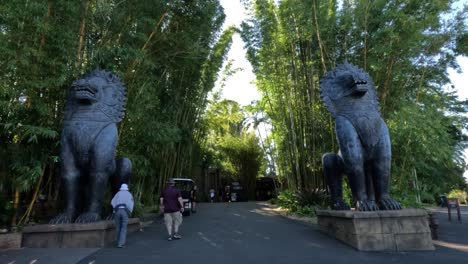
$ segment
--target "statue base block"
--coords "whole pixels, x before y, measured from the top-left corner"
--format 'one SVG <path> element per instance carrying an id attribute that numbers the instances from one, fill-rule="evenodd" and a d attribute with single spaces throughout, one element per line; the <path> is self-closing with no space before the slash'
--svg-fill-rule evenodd
<path id="1" fill-rule="evenodd" d="M 23 228 L 22 246 L 30 248 L 98 248 L 113 245 L 115 240 L 115 229 L 113 221 L 100 221 L 95 223 L 83 224 L 65 224 L 53 225 L 49 224 L 41 225 L 27 226 Z M 140 222 L 138 218 L 130 218 L 127 227 L 127 234 L 140 230 Z"/>
<path id="2" fill-rule="evenodd" d="M 0 234 L 0 249 L 17 249 L 21 247 L 22 233 L 18 232 L 14 232 L 12 233 Z"/>
<path id="3" fill-rule="evenodd" d="M 361 251 L 405 251 L 428 250 L 434 250 L 428 220 L 428 214 L 426 210 L 422 209 L 403 209 L 392 211 L 374 211 L 370 212 L 350 211 L 322 210 L 317 210 L 318 223 L 322 231 L 335 238 Z"/>

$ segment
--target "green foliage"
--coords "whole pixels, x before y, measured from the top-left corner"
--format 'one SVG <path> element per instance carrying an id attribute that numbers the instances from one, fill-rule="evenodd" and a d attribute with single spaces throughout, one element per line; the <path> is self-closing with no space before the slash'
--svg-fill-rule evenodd
<path id="1" fill-rule="evenodd" d="M 225 179 L 226 184 L 232 181 L 240 181 L 250 199 L 254 198 L 255 185 L 256 179 L 259 175 L 264 162 L 263 152 L 260 147 L 258 138 L 254 132 L 248 130 L 246 123 L 248 114 L 237 102 L 226 100 L 212 102 L 207 110 L 204 122 L 206 122 L 208 134 L 205 139 L 205 143 L 202 147 L 205 154 L 207 165 L 218 168 Z"/>
<path id="2" fill-rule="evenodd" d="M 329 198 L 327 194 L 322 191 L 293 192 L 289 190 L 281 191 L 274 203 L 277 204 L 281 207 L 286 208 L 291 212 L 296 213 L 300 215 L 307 216 L 315 216 L 315 209 L 320 208 L 326 208 L 329 203 Z"/>
<path id="3" fill-rule="evenodd" d="M 357 65 L 369 73 L 375 84 L 380 102 L 382 115 L 389 125 L 392 143 L 392 192 L 406 204 L 434 202 L 433 197 L 454 188 L 466 186 L 462 174 L 466 167 L 462 152 L 466 144 L 467 137 L 462 133 L 468 124 L 466 117 L 467 102 L 460 100 L 445 88 L 449 82 L 446 69 L 450 67 L 457 68 L 456 56 L 465 55 L 466 9 L 457 11 L 449 9 L 453 1 L 433 1 L 422 4 L 418 0 L 398 1 L 379 0 L 345 1 L 285 0 L 277 3 L 267 0 L 258 0 L 245 2 L 254 17 L 242 24 L 242 37 L 246 43 L 248 58 L 252 63 L 257 80 L 257 85 L 264 97 L 259 105 L 270 119 L 273 127 L 271 137 L 279 176 L 287 178 L 290 188 L 300 191 L 305 189 L 326 188 L 321 169 L 321 157 L 325 152 L 337 152 L 333 121 L 321 102 L 318 91 L 320 78 L 337 64 L 347 61 Z"/>
<path id="4" fill-rule="evenodd" d="M 455 190 L 452 190 L 448 193 L 447 198 L 457 198 L 460 204 L 466 204 L 467 200 L 466 199 L 468 196 L 466 191 L 458 189 L 453 189 Z"/>
<path id="5" fill-rule="evenodd" d="M 280 192 L 277 198 L 275 203 L 284 208 L 287 208 L 294 212 L 295 211 L 300 207 L 299 202 L 293 192 L 289 190 L 285 190 L 285 191 Z"/>
<path id="6" fill-rule="evenodd" d="M 351 188 L 350 188 L 348 179 L 347 178 L 343 180 L 343 199 L 346 203 L 352 207 L 354 207 L 354 201 L 352 195 Z"/>
<path id="7" fill-rule="evenodd" d="M 263 97 L 253 111 L 262 115 L 248 116 L 246 109 L 228 101 L 214 102 L 207 111 L 207 95 L 211 91 L 237 28 L 232 27 L 220 32 L 225 16 L 218 0 L 65 1 L 11 0 L 0 3 L 0 160 L 0 192 L 4 195 L 0 210 L 12 210 L 14 219 L 36 188 L 53 200 L 59 200 L 58 181 L 58 154 L 63 105 L 67 90 L 73 80 L 89 70 L 99 67 L 113 71 L 123 80 L 128 92 L 126 116 L 119 126 L 119 143 L 116 156 L 128 156 L 133 162 L 131 186 L 136 200 L 150 207 L 158 198 L 157 194 L 167 177 L 184 177 L 195 174 L 202 175 L 211 167 L 223 169 L 223 175 L 241 180 L 251 190 L 257 176 L 265 165 L 262 153 L 267 153 L 270 173 L 286 179 L 290 188 L 301 191 L 327 188 L 321 170 L 321 157 L 324 152 L 337 151 L 333 121 L 320 101 L 318 80 L 327 70 L 346 60 L 362 67 L 373 77 L 381 103 L 382 113 L 391 130 L 393 158 L 392 171 L 393 192 L 405 202 L 432 202 L 434 197 L 456 188 L 467 188 L 461 175 L 466 167 L 461 154 L 467 140 L 462 131 L 467 128 L 466 104 L 445 89 L 448 82 L 447 67 L 457 68 L 455 56 L 466 55 L 466 8 L 456 13 L 449 8 L 453 1 L 381 0 L 339 1 L 293 0 L 273 1 L 267 0 L 245 1 L 253 17 L 243 24 L 241 33 Z M 272 126 L 272 134 L 266 140 L 256 138 L 248 128 L 253 124 L 254 129 L 266 118 Z M 227 68 L 226 76 L 236 70 Z"/>
<path id="8" fill-rule="evenodd" d="M 14 211 L 12 202 L 6 197 L 4 193 L 0 193 L 0 208 L 2 208 L 2 213 L 0 216 L 0 228 L 2 228 L 6 226 L 9 226 L 11 218 L 13 215 Z"/>
<path id="9" fill-rule="evenodd" d="M 119 126 L 119 143 L 116 156 L 127 156 L 132 160 L 133 166 L 131 185 L 136 200 L 149 205 L 158 200 L 157 194 L 166 178 L 189 175 L 201 163 L 200 158 L 193 156 L 205 129 L 198 121 L 206 107 L 208 93 L 213 88 L 215 80 L 236 29 L 230 27 L 223 33 L 221 29 L 225 16 L 218 0 L 174 1 L 165 0 L 119 1 L 110 0 L 100 1 L 14 1 L 1 2 L 0 9 L 0 157 L 4 162 L 0 163 L 0 192 L 6 193 L 7 201 L 12 201 L 15 193 L 20 195 L 15 208 L 18 213 L 30 197 L 33 186 L 49 194 L 52 200 L 59 199 L 57 154 L 59 150 L 59 132 L 62 126 L 62 115 L 66 92 L 72 81 L 84 73 L 98 67 L 113 71 L 123 80 L 128 92 L 126 116 Z M 38 180 L 42 174 L 45 178 L 41 185 Z"/>
<path id="10" fill-rule="evenodd" d="M 447 116 L 435 106 L 428 104 L 423 110 L 414 105 L 402 106 L 400 110 L 392 115 L 388 123 L 392 138 L 393 159 L 392 184 L 395 189 L 394 194 L 401 199 L 407 199 L 414 198 L 415 202 L 435 203 L 434 195 L 446 193 L 453 188 L 465 188 L 466 183 L 462 176 L 464 165 L 462 149 L 459 143 L 463 140 L 460 132 L 463 127 L 463 117 Z"/>
<path id="11" fill-rule="evenodd" d="M 397 199 L 403 208 L 422 208 L 424 207 L 423 204 L 417 201 L 417 196 L 411 193 L 407 195 L 403 195 L 402 192 L 396 192 L 395 195 L 392 196 L 396 199 Z"/>
<path id="12" fill-rule="evenodd" d="M 304 191 L 295 193 L 300 205 L 305 206 L 312 205 L 321 208 L 325 208 L 329 205 L 330 201 L 330 198 L 328 194 L 323 190 L 308 190 Z"/>
<path id="13" fill-rule="evenodd" d="M 133 211 L 132 212 L 132 217 L 135 217 L 142 218 L 144 213 L 145 212 L 144 207 L 138 200 L 137 202 L 135 202 Z"/>

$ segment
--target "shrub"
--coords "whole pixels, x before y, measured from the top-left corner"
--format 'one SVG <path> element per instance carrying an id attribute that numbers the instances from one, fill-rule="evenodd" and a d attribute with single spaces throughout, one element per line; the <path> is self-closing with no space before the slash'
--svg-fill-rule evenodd
<path id="1" fill-rule="evenodd" d="M 136 201 L 134 204 L 133 212 L 132 213 L 132 217 L 137 217 L 142 218 L 144 214 L 144 207 L 140 202 Z"/>
<path id="2" fill-rule="evenodd" d="M 3 213 L 0 213 L 0 228 L 4 227 L 8 227 L 10 225 L 10 221 L 12 217 L 14 212 L 13 208 L 13 204 L 12 201 L 7 200 L 4 194 L 2 193 L 0 193 L 0 211 Z"/>
<path id="3" fill-rule="evenodd" d="M 327 206 L 329 202 L 329 198 L 328 194 L 324 191 L 320 190 L 316 190 L 299 192 L 295 192 L 288 190 L 280 192 L 277 198 L 273 202 L 284 208 L 288 208 L 291 212 L 306 216 L 315 216 L 315 208 L 323 208 Z"/>
<path id="4" fill-rule="evenodd" d="M 466 203 L 467 193 L 468 192 L 458 189 L 453 189 L 455 190 L 450 191 L 448 195 L 448 198 L 458 198 L 459 202 L 459 203 L 464 204 Z"/>

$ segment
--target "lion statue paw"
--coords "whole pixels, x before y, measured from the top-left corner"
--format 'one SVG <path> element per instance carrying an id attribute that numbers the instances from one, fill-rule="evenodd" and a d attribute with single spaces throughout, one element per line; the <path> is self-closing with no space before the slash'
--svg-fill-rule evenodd
<path id="1" fill-rule="evenodd" d="M 101 219 L 100 215 L 96 213 L 90 212 L 86 212 L 88 213 L 84 213 L 80 215 L 79 215 L 75 221 L 75 223 L 90 223 L 100 221 Z"/>
<path id="2" fill-rule="evenodd" d="M 65 213 L 63 213 L 58 215 L 49 221 L 49 224 L 68 224 L 72 223 L 72 217 Z"/>
<path id="3" fill-rule="evenodd" d="M 331 207 L 332 207 L 333 210 L 350 210 L 350 207 L 344 200 L 340 199 L 336 199 L 338 200 L 334 200 Z"/>
<path id="4" fill-rule="evenodd" d="M 400 203 L 389 197 L 387 197 L 380 200 L 379 201 L 379 206 L 380 210 L 398 210 L 402 209 Z"/>
<path id="5" fill-rule="evenodd" d="M 358 200 L 356 203 L 356 209 L 360 211 L 375 211 L 380 210 L 375 202 L 376 201 L 370 200 L 366 200 L 362 201 Z"/>

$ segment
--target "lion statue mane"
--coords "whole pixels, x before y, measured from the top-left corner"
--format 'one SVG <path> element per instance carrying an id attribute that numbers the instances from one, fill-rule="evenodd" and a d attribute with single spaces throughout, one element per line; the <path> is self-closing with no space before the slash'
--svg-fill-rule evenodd
<path id="1" fill-rule="evenodd" d="M 335 120 L 335 130 L 339 146 L 339 153 L 327 153 L 323 155 L 322 161 L 324 173 L 330 190 L 331 200 L 331 208 L 337 210 L 349 210 L 350 206 L 344 202 L 342 194 L 342 175 L 347 174 L 356 209 L 362 211 L 385 210 L 396 210 L 401 209 L 400 204 L 389 196 L 389 190 L 391 154 L 390 138 L 388 129 L 380 114 L 378 100 L 371 78 L 365 71 L 349 63 L 344 63 L 337 66 L 326 74 L 320 81 L 320 95 L 325 105 Z"/>
<path id="2" fill-rule="evenodd" d="M 66 208 L 64 213 L 60 214 L 51 220 L 51 224 L 95 222 L 100 220 L 104 195 L 107 189 L 108 180 L 112 180 L 112 192 L 116 192 L 121 183 L 128 183 L 131 171 L 131 162 L 128 158 L 114 159 L 118 136 L 117 125 L 122 119 L 124 114 L 126 101 L 126 92 L 125 87 L 118 77 L 108 71 L 97 69 L 73 82 L 68 92 L 65 105 L 64 122 L 61 138 L 60 158 L 61 162 L 61 176 L 64 186 Z"/>

